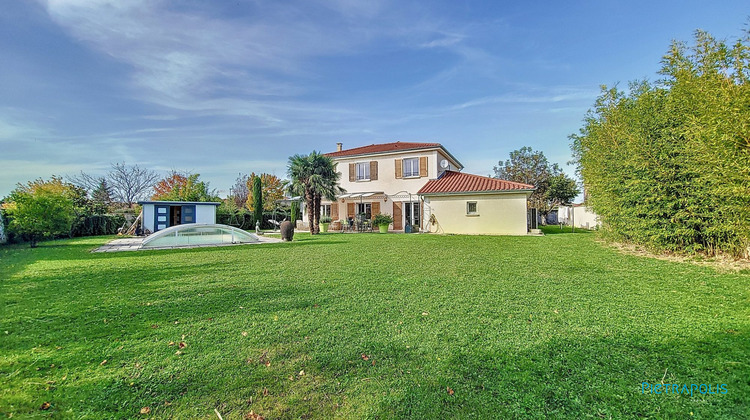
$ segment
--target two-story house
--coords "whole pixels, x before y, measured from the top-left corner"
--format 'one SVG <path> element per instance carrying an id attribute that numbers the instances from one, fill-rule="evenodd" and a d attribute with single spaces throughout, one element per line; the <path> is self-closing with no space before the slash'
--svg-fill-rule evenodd
<path id="1" fill-rule="evenodd" d="M 325 154 L 334 160 L 337 170 L 341 175 L 340 186 L 347 191 L 334 202 L 323 201 L 321 215 L 329 216 L 334 220 L 347 220 L 363 213 L 368 220 L 378 213 L 391 214 L 394 220 L 392 229 L 399 231 L 410 225 L 416 229 L 422 226 L 424 209 L 417 194 L 418 190 L 431 179 L 436 179 L 446 169 L 461 170 L 464 166 L 439 143 L 392 142 L 394 143 L 376 144 L 344 150 L 342 143 L 337 143 L 337 151 Z"/>
<path id="2" fill-rule="evenodd" d="M 377 213 L 390 214 L 394 218 L 392 229 L 398 231 L 406 230 L 445 233 L 489 234 L 527 234 L 526 200 L 535 187 L 529 185 L 462 173 L 463 165 L 439 143 L 394 142 L 344 149 L 342 143 L 337 143 L 337 151 L 325 154 L 332 158 L 341 177 L 340 185 L 347 192 L 339 196 L 335 202 L 322 201 L 321 216 L 328 216 L 335 221 L 353 220 L 362 215 L 367 219 L 372 219 Z M 300 223 L 304 226 L 308 219 L 306 214 Z"/>

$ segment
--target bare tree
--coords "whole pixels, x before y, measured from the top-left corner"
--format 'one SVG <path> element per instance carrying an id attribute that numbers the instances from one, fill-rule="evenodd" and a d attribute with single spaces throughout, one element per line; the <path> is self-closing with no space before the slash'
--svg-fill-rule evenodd
<path id="1" fill-rule="evenodd" d="M 250 195 L 250 191 L 248 185 L 249 180 L 248 175 L 243 174 L 239 173 L 235 183 L 230 189 L 230 196 L 237 208 L 240 209 L 244 208 L 247 202 Z"/>
<path id="2" fill-rule="evenodd" d="M 135 165 L 129 166 L 124 163 L 113 163 L 111 171 L 106 175 L 112 190 L 114 197 L 119 201 L 128 205 L 128 207 L 132 207 L 133 203 L 140 199 L 143 199 L 148 197 L 159 176 L 155 171 Z"/>
<path id="3" fill-rule="evenodd" d="M 90 195 L 98 188 L 101 182 L 101 177 L 95 176 L 81 171 L 79 175 L 66 176 L 67 180 L 71 183 L 79 187 L 84 189 Z"/>

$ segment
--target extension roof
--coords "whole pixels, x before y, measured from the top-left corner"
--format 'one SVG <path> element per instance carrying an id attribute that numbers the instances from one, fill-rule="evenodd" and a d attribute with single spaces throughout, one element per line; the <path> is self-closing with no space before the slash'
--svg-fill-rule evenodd
<path id="1" fill-rule="evenodd" d="M 532 185 L 499 179 L 452 171 L 446 171 L 437 179 L 429 181 L 416 193 L 420 195 L 443 194 L 487 193 L 496 192 L 527 192 L 537 189 Z"/>

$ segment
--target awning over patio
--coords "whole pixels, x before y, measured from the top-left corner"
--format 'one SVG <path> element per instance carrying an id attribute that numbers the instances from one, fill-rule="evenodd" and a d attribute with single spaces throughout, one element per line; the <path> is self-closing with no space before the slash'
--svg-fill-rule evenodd
<path id="1" fill-rule="evenodd" d="M 381 191 L 379 192 L 359 192 L 343 194 L 338 196 L 337 198 L 340 199 L 345 199 L 349 198 L 353 199 L 360 198 L 365 198 L 370 197 L 374 195 L 382 195 L 385 193 Z"/>

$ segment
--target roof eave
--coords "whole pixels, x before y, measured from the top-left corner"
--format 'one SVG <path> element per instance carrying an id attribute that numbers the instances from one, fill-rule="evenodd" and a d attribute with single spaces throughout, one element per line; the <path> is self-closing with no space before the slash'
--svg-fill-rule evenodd
<path id="1" fill-rule="evenodd" d="M 332 152 L 325 154 L 333 159 L 343 159 L 354 158 L 364 156 L 372 156 L 387 155 L 400 154 L 406 152 L 418 151 L 433 150 L 440 150 L 452 160 L 454 164 L 463 169 L 464 165 L 453 156 L 444 146 L 440 145 L 441 146 L 436 146 L 420 147 L 396 150 L 380 152 L 375 152 L 351 154 L 336 156 L 330 156 L 330 154 L 337 153 L 339 152 Z"/>
<path id="2" fill-rule="evenodd" d="M 523 193 L 529 194 L 534 192 L 536 188 L 532 189 L 526 189 L 504 190 L 477 191 L 470 191 L 448 192 L 433 192 L 425 193 L 417 192 L 417 195 L 424 196 L 451 195 L 470 195 L 483 194 L 481 195 L 500 194 Z"/>

